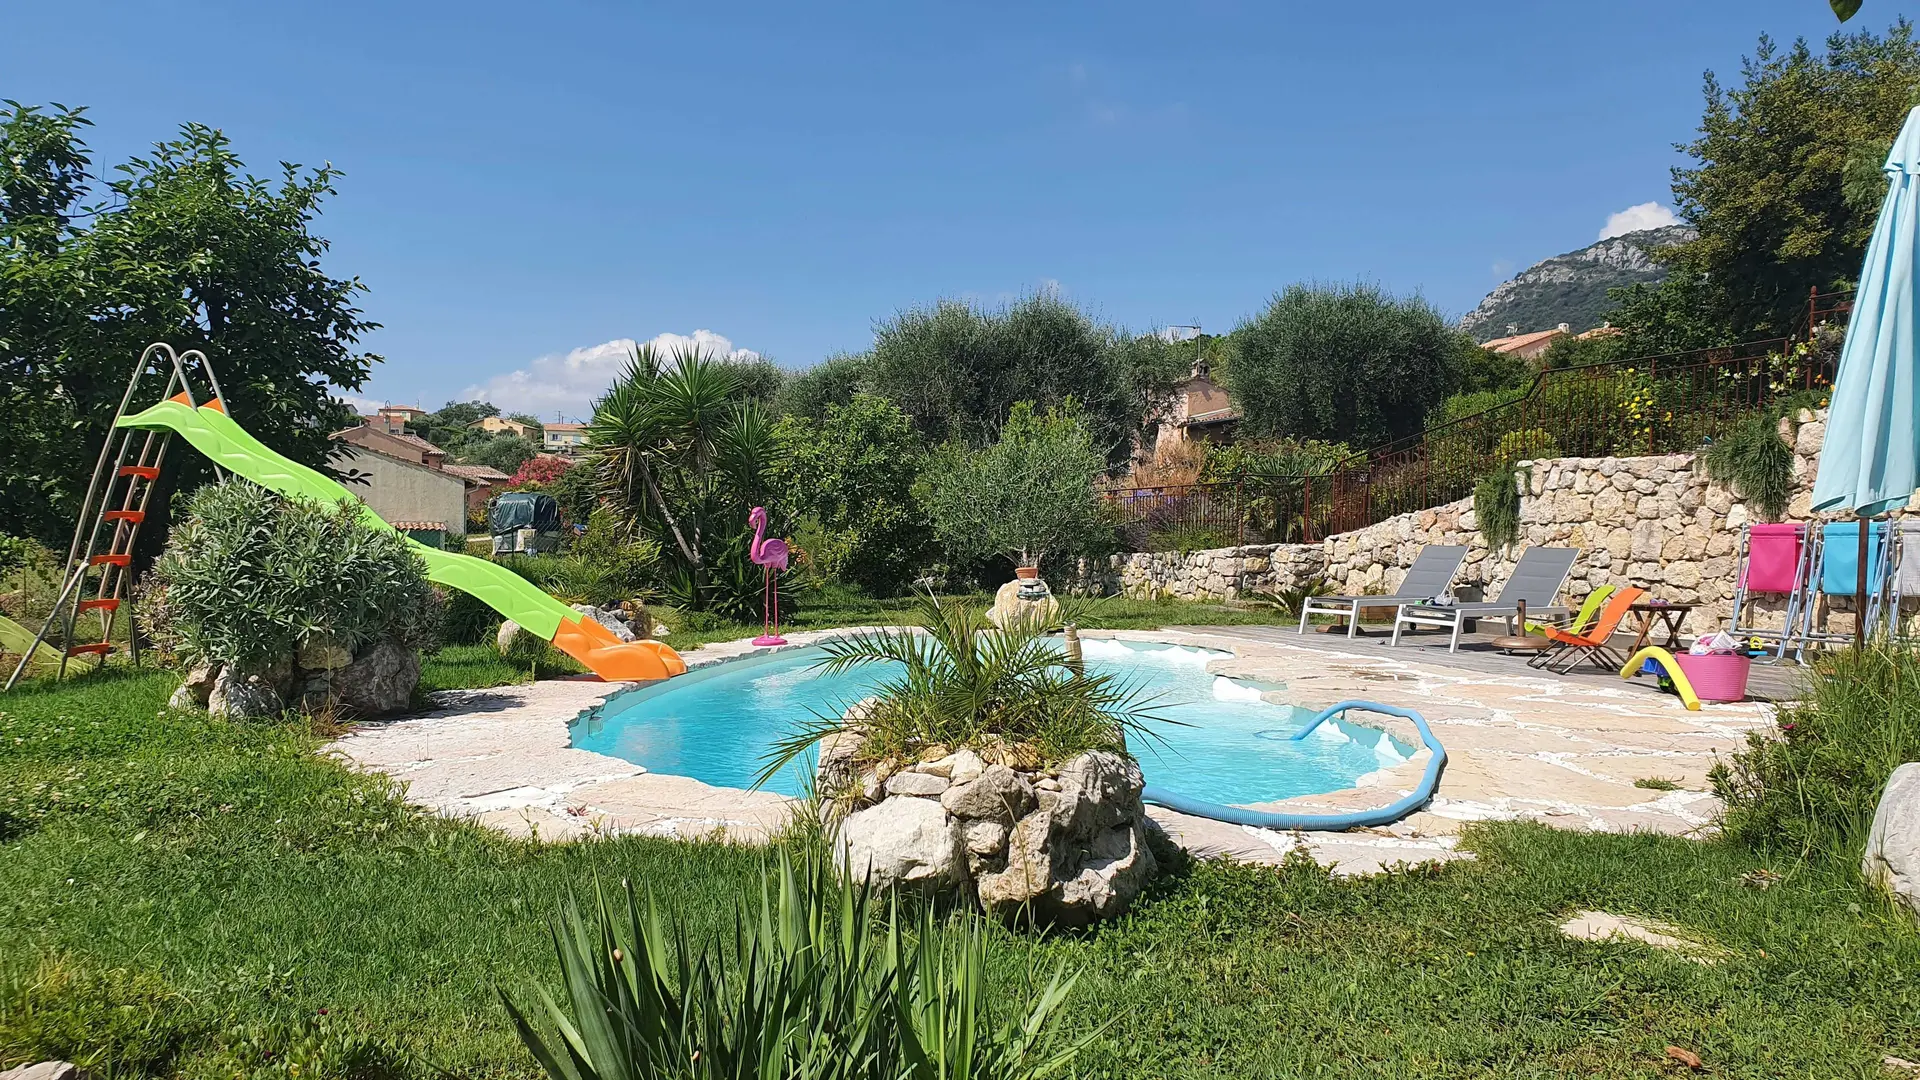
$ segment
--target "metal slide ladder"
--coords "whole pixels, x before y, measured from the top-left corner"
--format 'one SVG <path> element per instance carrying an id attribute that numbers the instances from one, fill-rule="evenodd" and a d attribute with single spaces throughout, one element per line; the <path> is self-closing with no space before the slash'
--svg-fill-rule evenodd
<path id="1" fill-rule="evenodd" d="M 165 343 L 148 346 L 136 364 L 96 464 L 69 549 L 61 590 L 51 612 L 3 687 L 10 691 L 20 680 L 39 647 L 57 637 L 61 644 L 58 676 L 63 679 L 70 662 L 90 656 L 98 669 L 117 648 L 112 641 L 117 621 L 124 615 L 127 647 L 132 661 L 138 664 L 138 636 L 132 610 L 135 546 L 152 504 L 172 432 L 117 427 L 117 421 L 126 414 L 143 380 L 156 370 L 168 375 L 162 398 L 184 395 L 187 404 L 197 404 L 189 374 L 196 363 L 216 402 L 224 399 L 208 358 L 196 349 L 181 354 Z M 75 643 L 82 615 L 97 617 L 99 640 Z"/>

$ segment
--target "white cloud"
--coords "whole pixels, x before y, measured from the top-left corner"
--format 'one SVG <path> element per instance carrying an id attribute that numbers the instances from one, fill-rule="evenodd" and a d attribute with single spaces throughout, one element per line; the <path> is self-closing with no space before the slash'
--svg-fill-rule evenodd
<path id="1" fill-rule="evenodd" d="M 463 400 L 484 400 L 508 412 L 528 412 L 545 419 L 558 413 L 571 418 L 587 418 L 594 400 L 600 397 L 625 368 L 638 342 L 625 338 L 537 358 L 526 366 L 470 386 L 462 393 Z M 645 342 L 670 358 L 678 350 L 699 350 L 731 360 L 748 361 L 760 358 L 756 351 L 734 347 L 731 339 L 707 329 L 697 329 L 690 335 L 663 332 Z"/>
<path id="2" fill-rule="evenodd" d="M 1672 209 L 1657 202 L 1650 201 L 1632 206 L 1610 215 L 1597 239 L 1602 240 L 1632 232 L 1678 224 L 1681 223 Z"/>

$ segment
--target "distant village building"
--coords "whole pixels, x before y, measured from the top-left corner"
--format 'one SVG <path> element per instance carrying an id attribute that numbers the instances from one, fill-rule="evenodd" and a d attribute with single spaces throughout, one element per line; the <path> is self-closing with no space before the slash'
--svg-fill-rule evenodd
<path id="1" fill-rule="evenodd" d="M 379 409 L 372 417 L 362 417 L 363 423 L 380 431 L 397 434 L 404 432 L 407 424 L 427 415 L 425 410 L 415 407 L 391 405 Z"/>
<path id="2" fill-rule="evenodd" d="M 1156 443 L 1162 445 L 1191 440 L 1218 443 L 1230 441 L 1241 414 L 1232 404 L 1226 391 L 1210 378 L 1210 365 L 1203 358 L 1195 363 L 1188 378 L 1175 386 L 1170 402 L 1160 420 L 1156 433 Z"/>
<path id="3" fill-rule="evenodd" d="M 489 435 L 508 433 L 515 434 L 538 443 L 543 438 L 541 426 L 501 416 L 488 416 L 475 421 L 470 427 Z"/>
<path id="4" fill-rule="evenodd" d="M 551 423 L 543 425 L 544 440 L 542 446 L 545 451 L 570 456 L 578 452 L 585 445 L 586 437 L 585 425 L 577 423 Z"/>
<path id="5" fill-rule="evenodd" d="M 1509 325 L 1509 335 L 1483 342 L 1481 347 L 1500 354 L 1512 355 L 1524 360 L 1532 360 L 1542 355 L 1559 339 L 1573 335 L 1569 323 L 1562 323 L 1553 329 L 1524 334 L 1512 333 L 1517 327 Z"/>

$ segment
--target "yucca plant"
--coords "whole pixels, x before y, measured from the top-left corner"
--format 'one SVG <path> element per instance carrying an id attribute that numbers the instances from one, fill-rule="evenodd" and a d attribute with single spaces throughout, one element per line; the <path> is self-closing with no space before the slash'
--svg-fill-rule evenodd
<path id="1" fill-rule="evenodd" d="M 1057 1033 L 1058 1011 L 1078 979 L 1058 967 L 1037 994 L 1030 988 L 1018 1008 L 998 1017 L 988 1003 L 984 924 L 972 915 L 946 928 L 936 923 L 930 908 L 906 915 L 896 898 L 883 917 L 872 908 L 865 887 L 835 872 L 822 855 L 792 857 L 784 852 L 763 879 L 758 911 L 739 914 L 731 938 L 696 946 L 681 923 L 664 919 L 650 895 L 643 909 L 630 883 L 616 900 L 599 891 L 590 917 L 569 897 L 554 920 L 553 936 L 568 1008 L 539 990 L 537 1010 L 528 1010 L 501 994 L 521 1039 L 552 1080 L 1037 1080 L 1062 1073 L 1097 1031 L 1070 1042 Z"/>
<path id="2" fill-rule="evenodd" d="M 1059 620 L 1028 619 L 1000 629 L 992 626 L 981 607 L 942 600 L 929 593 L 916 602 L 916 626 L 883 628 L 831 640 L 820 647 L 828 654 L 818 667 L 829 675 L 872 664 L 897 664 L 899 672 L 878 683 L 876 705 L 862 723 L 862 758 L 911 756 L 928 747 L 978 745 L 991 737 L 1029 749 L 1042 761 L 1056 761 L 1090 750 L 1126 751 L 1128 736 L 1154 737 L 1153 724 L 1163 721 L 1157 701 L 1112 673 L 1088 674 L 1070 664 L 1064 650 L 1047 636 Z M 839 717 L 823 716 L 804 723 L 799 730 L 774 745 L 759 781 L 764 783 L 841 724 Z"/>

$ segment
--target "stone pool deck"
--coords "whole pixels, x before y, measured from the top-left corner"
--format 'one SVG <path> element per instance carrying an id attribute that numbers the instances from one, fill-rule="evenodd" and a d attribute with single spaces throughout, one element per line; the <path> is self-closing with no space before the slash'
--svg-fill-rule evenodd
<path id="1" fill-rule="evenodd" d="M 1749 731 L 1771 724 L 1771 705 L 1709 705 L 1694 713 L 1638 680 L 1564 678 L 1532 672 L 1515 658 L 1510 669 L 1449 662 L 1445 650 L 1427 647 L 1380 648 L 1376 642 L 1185 628 L 1086 635 L 1183 644 L 1235 653 L 1211 666 L 1216 673 L 1285 685 L 1270 696 L 1311 709 L 1358 697 L 1419 711 L 1448 750 L 1449 762 L 1431 806 L 1390 827 L 1342 833 L 1287 833 L 1235 826 L 1152 807 L 1151 814 L 1174 839 L 1196 853 L 1275 863 L 1297 848 L 1343 873 L 1370 873 L 1391 865 L 1453 859 L 1458 831 L 1467 821 L 1526 818 L 1565 828 L 1692 834 L 1709 825 L 1717 806 L 1704 781 L 1715 755 L 1737 749 Z M 426 714 L 358 726 L 331 746 L 350 763 L 402 781 L 411 801 L 445 815 L 470 818 L 511 833 L 555 840 L 621 833 L 761 842 L 784 822 L 791 800 L 774 794 L 715 787 L 568 746 L 568 721 L 631 685 L 557 679 L 529 685 L 439 693 Z M 1271 804 L 1289 810 L 1333 811 L 1383 805 L 1412 790 L 1428 759 L 1425 750 L 1404 764 L 1369 775 L 1354 789 Z M 695 668 L 756 651 L 745 641 L 705 647 L 686 657 Z M 1391 717 L 1354 713 L 1348 719 L 1382 727 L 1417 745 L 1411 726 Z M 1677 791 L 1634 787 L 1644 777 L 1673 781 Z M 789 635 L 794 648 L 817 642 L 831 631 Z"/>

